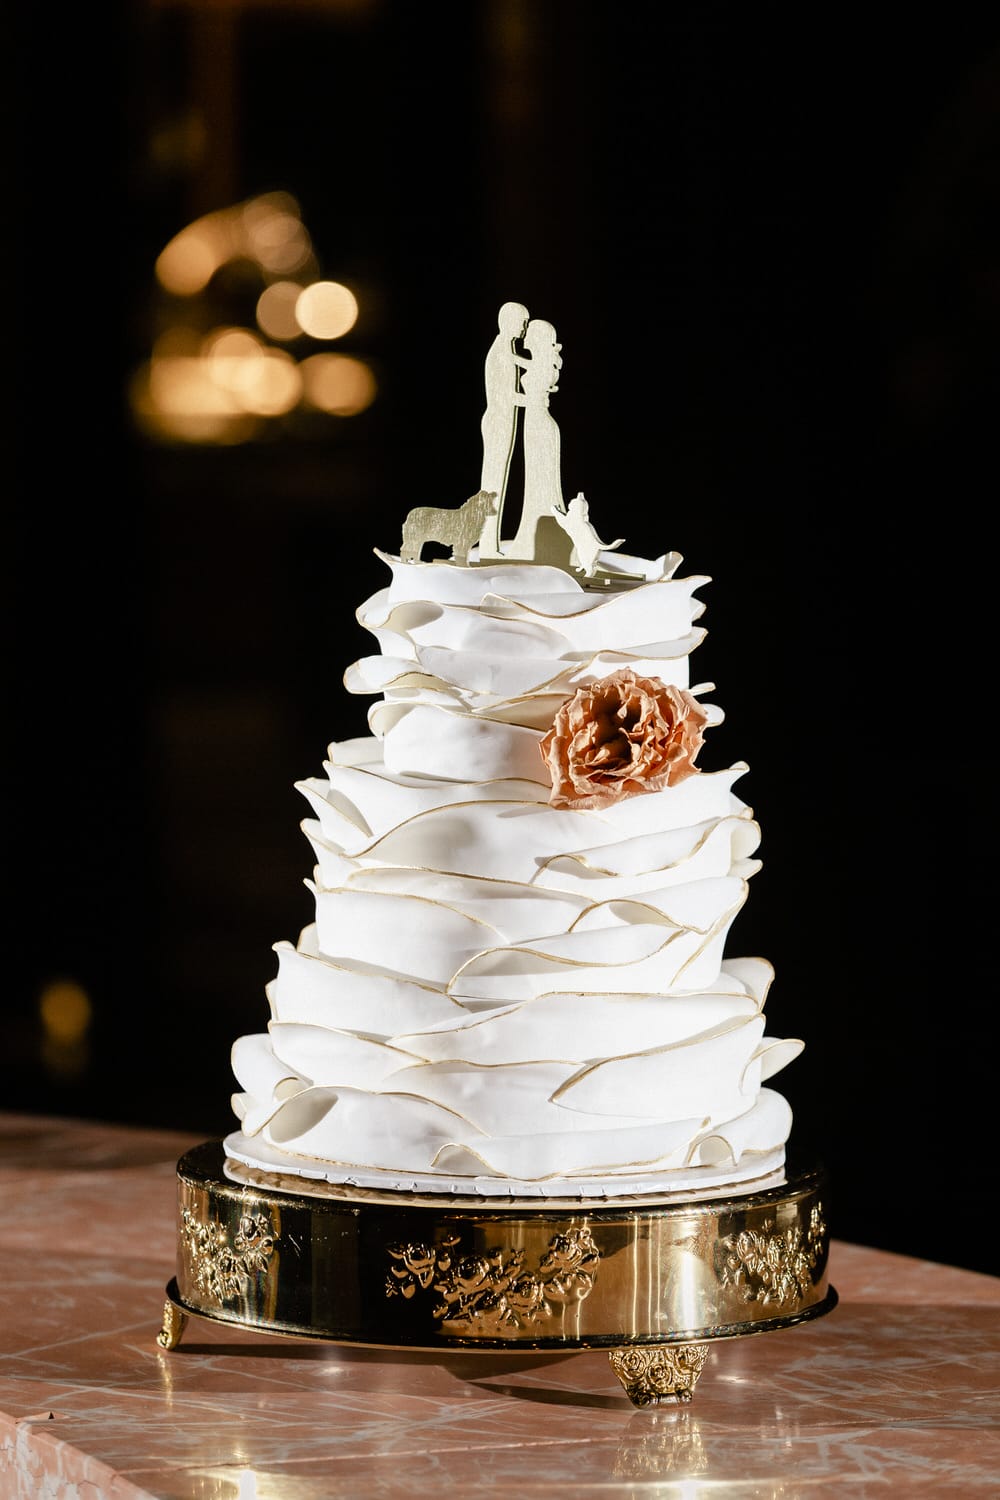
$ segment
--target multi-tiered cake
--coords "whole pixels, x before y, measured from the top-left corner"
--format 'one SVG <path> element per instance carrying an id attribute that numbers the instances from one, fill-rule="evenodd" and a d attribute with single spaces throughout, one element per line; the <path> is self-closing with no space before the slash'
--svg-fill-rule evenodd
<path id="1" fill-rule="evenodd" d="M 701 768 L 703 733 L 722 717 L 689 678 L 706 576 L 677 576 L 678 554 L 645 561 L 599 540 L 581 494 L 566 503 L 561 492 L 558 431 L 548 408 L 561 360 L 552 327 L 505 303 L 487 361 L 481 490 L 458 509 L 413 511 L 406 519 L 399 556 L 381 552 L 390 581 L 358 611 L 380 651 L 348 668 L 346 688 L 375 697 L 367 736 L 330 745 L 323 776 L 299 784 L 314 814 L 302 826 L 314 852 L 315 918 L 295 943 L 279 942 L 267 1033 L 240 1037 L 232 1051 L 240 1129 L 226 1140 L 227 1155 L 243 1164 L 370 1187 L 519 1196 L 610 1195 L 752 1182 L 781 1167 L 792 1118 L 784 1097 L 763 1085 L 803 1044 L 765 1036 L 764 1002 L 773 971 L 763 958 L 726 958 L 725 942 L 757 868 L 758 825 L 733 788 L 748 767 Z M 502 539 L 508 468 L 522 418 L 525 494 L 515 535 Z M 451 560 L 421 560 L 427 542 L 450 546 Z"/>

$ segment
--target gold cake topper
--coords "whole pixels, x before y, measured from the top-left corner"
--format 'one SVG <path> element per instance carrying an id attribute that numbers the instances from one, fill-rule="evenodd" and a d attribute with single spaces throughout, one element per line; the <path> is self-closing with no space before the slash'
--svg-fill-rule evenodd
<path id="1" fill-rule="evenodd" d="M 471 551 L 478 546 L 478 562 L 531 562 L 548 564 L 593 579 L 628 578 L 627 574 L 606 575 L 600 567 L 600 553 L 619 549 L 625 538 L 602 541 L 590 520 L 588 503 L 581 491 L 566 504 L 562 491 L 559 428 L 549 409 L 549 397 L 556 391 L 563 357 L 553 324 L 530 316 L 525 305 L 506 301 L 498 312 L 497 331 L 485 358 L 484 375 L 486 402 L 481 421 L 482 461 L 479 490 L 456 509 L 427 506 L 412 509 L 404 521 L 401 557 L 407 561 L 419 561 L 426 542 L 450 546 L 452 562 L 469 566 Z M 503 541 L 503 517 L 519 425 L 521 430 L 524 479 L 522 506 L 515 535 Z"/>

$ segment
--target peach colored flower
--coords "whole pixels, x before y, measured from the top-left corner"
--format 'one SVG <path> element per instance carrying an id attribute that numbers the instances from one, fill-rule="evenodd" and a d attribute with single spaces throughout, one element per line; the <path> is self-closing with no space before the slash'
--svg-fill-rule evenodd
<path id="1" fill-rule="evenodd" d="M 539 747 L 552 779 L 551 805 L 595 810 L 627 797 L 673 785 L 699 770 L 694 761 L 701 744 L 708 714 L 690 692 L 654 678 L 639 677 L 630 669 L 622 669 L 587 687 L 581 688 L 561 706 Z"/>

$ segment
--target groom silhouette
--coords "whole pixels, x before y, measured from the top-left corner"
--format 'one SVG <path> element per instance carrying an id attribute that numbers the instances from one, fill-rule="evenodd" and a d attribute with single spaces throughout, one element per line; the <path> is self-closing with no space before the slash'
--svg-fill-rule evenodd
<path id="1" fill-rule="evenodd" d="M 517 408 L 525 404 L 520 385 L 520 373 L 531 361 L 515 351 L 515 342 L 525 335 L 529 316 L 527 308 L 517 302 L 505 302 L 498 312 L 498 332 L 487 354 L 484 369 L 486 403 L 481 422 L 483 453 L 480 489 L 497 495 L 496 507 L 487 520 L 480 543 L 480 557 L 500 557 L 501 519 L 517 427 Z"/>

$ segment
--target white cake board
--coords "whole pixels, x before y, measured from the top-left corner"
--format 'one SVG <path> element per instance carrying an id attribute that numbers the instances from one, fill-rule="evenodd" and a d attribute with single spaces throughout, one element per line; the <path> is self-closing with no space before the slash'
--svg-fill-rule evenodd
<path id="1" fill-rule="evenodd" d="M 669 1194 L 690 1197 L 753 1184 L 780 1171 L 785 1161 L 784 1147 L 769 1153 L 746 1153 L 739 1165 L 706 1166 L 657 1172 L 607 1175 L 601 1178 L 585 1177 L 550 1178 L 539 1182 L 484 1176 L 469 1177 L 414 1173 L 324 1163 L 283 1153 L 259 1138 L 249 1138 L 237 1131 L 223 1139 L 226 1157 L 257 1170 L 294 1176 L 301 1179 L 382 1191 L 495 1199 L 602 1199 Z"/>

